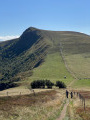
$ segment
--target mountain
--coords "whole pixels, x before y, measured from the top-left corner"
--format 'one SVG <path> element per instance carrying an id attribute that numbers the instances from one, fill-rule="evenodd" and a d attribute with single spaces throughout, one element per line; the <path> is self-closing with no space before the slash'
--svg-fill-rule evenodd
<path id="1" fill-rule="evenodd" d="M 75 69 L 72 68 L 73 64 L 76 64 L 77 66 L 77 63 L 73 63 L 73 59 L 74 61 L 77 56 L 79 58 L 75 61 L 79 61 L 80 64 L 80 59 L 81 59 L 79 55 L 83 56 L 83 58 L 82 62 L 84 63 L 87 58 L 89 64 L 90 56 L 90 36 L 78 32 L 66 31 L 53 31 L 43 30 L 31 27 L 27 29 L 23 32 L 23 33 L 19 38 L 8 41 L 0 42 L 0 79 L 1 81 L 12 80 L 17 80 L 17 78 L 21 78 L 21 79 L 28 76 L 30 77 L 33 73 L 33 70 L 40 66 L 40 65 L 44 64 L 45 60 L 47 55 L 53 54 L 59 52 L 61 55 L 61 57 L 63 52 L 64 59 L 67 63 L 70 70 L 74 73 L 76 74 L 76 68 L 74 67 Z M 84 77 L 82 74 L 86 71 L 82 70 L 84 71 L 80 75 L 77 75 L 80 79 L 82 76 Z M 86 73 L 85 76 L 85 78 L 87 74 L 89 78 L 89 73 Z M 89 69 L 88 64 L 86 69 Z M 84 69 L 84 68 L 85 67 L 81 68 Z M 74 57 L 75 55 L 75 59 Z"/>

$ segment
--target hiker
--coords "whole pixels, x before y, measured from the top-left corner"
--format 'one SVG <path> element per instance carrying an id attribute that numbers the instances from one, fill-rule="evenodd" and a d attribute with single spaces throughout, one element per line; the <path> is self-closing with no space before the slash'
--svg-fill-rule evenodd
<path id="1" fill-rule="evenodd" d="M 71 94 L 71 98 L 73 98 L 73 92 L 69 93 Z"/>
<path id="2" fill-rule="evenodd" d="M 69 92 L 66 90 L 66 96 L 68 99 L 68 96 Z"/>

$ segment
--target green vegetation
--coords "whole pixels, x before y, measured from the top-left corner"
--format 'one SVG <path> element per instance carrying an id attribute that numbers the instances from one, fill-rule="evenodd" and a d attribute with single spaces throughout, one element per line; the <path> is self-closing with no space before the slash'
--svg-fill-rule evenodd
<path id="1" fill-rule="evenodd" d="M 51 88 L 51 90 L 53 85 L 54 87 L 54 82 L 53 84 L 50 80 L 45 80 L 45 85 L 46 83 L 47 88 Z"/>
<path id="2" fill-rule="evenodd" d="M 73 87 L 80 88 L 84 88 L 82 87 L 86 88 L 90 88 L 90 79 L 79 79 L 81 80 L 77 80 L 73 85 Z"/>
<path id="3" fill-rule="evenodd" d="M 54 85 L 56 82 L 56 86 L 60 87 L 64 87 L 69 86 L 72 81 L 71 88 L 72 87 L 75 88 L 79 88 L 83 87 L 86 88 L 90 88 L 90 36 L 80 33 L 76 32 L 60 31 L 51 31 L 41 30 L 34 28 L 31 27 L 26 30 L 25 31 L 20 37 L 20 38 L 8 41 L 2 42 L 0 42 L 0 88 L 1 90 L 6 89 L 11 87 L 15 87 L 15 82 L 18 82 L 18 84 L 23 85 L 21 88 L 25 88 L 29 87 L 30 89 L 30 82 L 32 86 L 34 89 L 34 85 L 39 88 L 43 88 L 47 85 L 47 88 L 52 88 L 54 82 Z M 31 120 L 37 119 L 38 120 L 43 120 L 41 119 L 48 120 L 52 120 L 56 119 L 59 114 L 59 113 L 63 107 L 61 107 L 65 98 L 65 91 L 57 89 L 58 92 L 57 92 L 53 90 L 39 93 L 35 94 L 35 97 L 33 94 L 27 95 L 14 96 L 9 97 L 0 98 L 0 119 L 3 120 L 9 120 L 13 119 L 18 120 L 22 119 L 26 120 L 30 119 Z M 70 109 L 69 107 L 69 112 L 72 112 L 73 105 Z M 76 82 L 73 76 L 76 76 Z M 44 82 L 43 80 L 47 80 L 46 79 L 48 80 Z M 75 82 L 72 82 L 74 79 Z M 87 110 L 90 111 L 90 108 Z"/>
<path id="4" fill-rule="evenodd" d="M 12 82 L 1 82 L 0 85 L 0 91 L 3 90 L 14 87 L 17 87 L 18 85 Z"/>
<path id="5" fill-rule="evenodd" d="M 64 40 L 62 39 L 61 43 L 63 44 L 61 46 L 63 55 L 69 69 L 77 78 L 82 79 L 86 78 L 90 78 L 90 72 L 89 74 L 90 69 L 89 65 L 90 67 L 90 36 L 88 36 L 84 34 L 77 33 L 75 34 L 70 34 L 70 36 Z"/>
<path id="6" fill-rule="evenodd" d="M 55 83 L 58 80 L 63 81 L 66 83 L 64 84 L 69 84 L 73 79 L 73 73 L 78 79 L 90 78 L 90 73 L 89 75 L 90 67 L 90 41 L 90 36 L 78 32 L 58 31 L 51 31 L 41 30 L 31 27 L 30 26 L 20 37 L 20 38 L 9 41 L 4 42 L 0 42 L 0 80 L 5 81 L 14 81 L 18 79 L 24 81 L 28 79 L 29 82 L 39 79 L 48 79 Z M 67 68 L 66 70 L 66 66 L 67 64 Z M 70 73 L 67 71 L 71 71 Z M 62 58 L 63 55 L 63 60 Z M 66 80 L 65 78 L 66 75 Z"/>
<path id="7" fill-rule="evenodd" d="M 30 28 L 30 32 L 28 28 L 22 35 L 21 35 L 19 39 L 12 40 L 7 42 L 1 42 L 0 45 L 0 80 L 9 80 L 9 81 L 13 79 L 13 77 L 17 77 L 16 76 L 20 78 L 21 79 L 23 79 L 22 75 L 28 72 L 30 73 L 34 67 L 36 67 L 42 63 L 45 56 L 46 52 L 48 48 L 48 44 L 44 41 L 42 42 L 41 34 L 40 36 L 36 29 Z M 30 77 L 33 74 L 29 74 Z M 27 77 L 27 73 L 26 76 L 24 77 Z"/>
<path id="8" fill-rule="evenodd" d="M 53 88 L 52 87 L 54 84 L 49 80 L 38 80 L 31 82 L 30 86 L 31 84 L 31 88 L 35 89 L 36 88 L 45 88 L 46 85 L 48 89 L 49 88 Z"/>
<path id="9" fill-rule="evenodd" d="M 56 81 L 56 87 L 62 88 L 66 88 L 66 84 L 65 86 L 64 82 L 60 81 Z"/>
<path id="10" fill-rule="evenodd" d="M 32 86 L 30 87 L 34 89 L 37 88 L 45 88 L 46 85 L 48 89 L 50 88 L 51 90 L 53 85 L 54 87 L 54 83 L 53 83 L 49 80 L 36 80 L 32 82 L 31 82 L 30 86 Z M 55 86 L 61 88 L 66 88 L 66 84 L 65 86 L 64 82 L 60 81 L 56 81 L 56 82 Z"/>
<path id="11" fill-rule="evenodd" d="M 89 52 L 88 54 L 83 53 L 85 54 L 77 54 L 69 55 L 65 56 L 65 61 L 66 61 L 69 68 L 75 75 L 78 79 L 90 78 L 90 66 L 89 68 L 90 64 L 90 58 L 89 54 L 90 56 Z"/>
<path id="12" fill-rule="evenodd" d="M 34 88 L 32 89 L 37 88 L 45 88 L 45 80 L 38 80 L 31 82 L 30 86 L 32 87 L 30 88 Z"/>
<path id="13" fill-rule="evenodd" d="M 62 57 L 61 57 L 59 52 L 51 54 L 48 54 L 43 64 L 39 66 L 39 67 L 34 69 L 33 72 L 33 73 L 32 77 L 28 78 L 32 80 L 43 79 L 49 79 L 53 82 L 55 83 L 58 79 L 59 80 L 65 82 L 65 84 L 69 84 L 73 79 L 73 78 L 69 72 L 67 70 L 62 59 Z M 66 79 L 63 77 L 66 76 Z"/>

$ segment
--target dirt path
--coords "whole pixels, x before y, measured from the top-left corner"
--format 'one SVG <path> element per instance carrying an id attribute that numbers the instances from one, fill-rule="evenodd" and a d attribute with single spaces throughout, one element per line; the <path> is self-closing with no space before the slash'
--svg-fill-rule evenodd
<path id="1" fill-rule="evenodd" d="M 69 73 L 70 71 L 70 73 L 73 77 L 74 79 L 78 80 L 78 79 L 75 74 L 76 73 L 72 72 L 68 66 L 63 53 L 63 47 L 61 43 L 60 44 L 60 54 L 62 58 L 66 68 Z"/>
<path id="2" fill-rule="evenodd" d="M 56 120 L 63 120 L 65 118 L 67 107 L 69 103 L 69 100 L 67 98 L 66 104 L 64 106 L 59 118 Z"/>

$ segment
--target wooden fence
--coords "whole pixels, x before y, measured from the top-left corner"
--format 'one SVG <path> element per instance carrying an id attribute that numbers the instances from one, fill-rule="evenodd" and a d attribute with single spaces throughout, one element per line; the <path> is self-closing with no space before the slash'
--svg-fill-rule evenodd
<path id="1" fill-rule="evenodd" d="M 74 94 L 72 95 L 77 95 L 75 96 L 79 97 L 79 98 L 82 103 L 83 108 L 84 106 L 84 112 L 86 109 L 86 100 L 90 100 L 90 91 L 70 91 Z"/>

